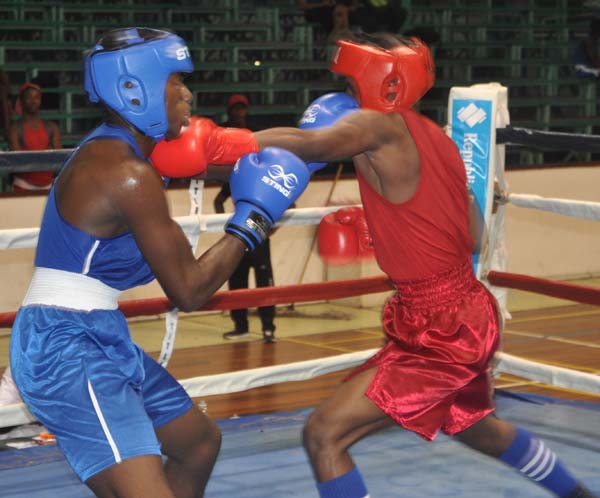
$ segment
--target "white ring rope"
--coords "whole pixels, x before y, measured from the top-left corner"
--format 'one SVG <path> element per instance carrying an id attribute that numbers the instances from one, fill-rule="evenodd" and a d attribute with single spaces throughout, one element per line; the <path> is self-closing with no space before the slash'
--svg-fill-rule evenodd
<path id="1" fill-rule="evenodd" d="M 283 382 L 308 380 L 318 376 L 352 367 L 361 364 L 380 350 L 376 348 L 363 351 L 269 367 L 264 367 L 187 379 L 180 381 L 190 396 L 197 397 L 238 392 Z M 500 352 L 495 355 L 496 363 L 495 370 L 547 384 L 586 392 L 600 395 L 600 375 L 585 373 L 565 368 L 542 364 Z"/>
<path id="2" fill-rule="evenodd" d="M 536 209 L 555 213 L 567 216 L 596 221 L 600 221 L 600 203 L 596 202 L 580 201 L 555 198 L 545 198 L 537 195 L 517 194 L 508 194 L 508 202 L 519 207 Z"/>
<path id="3" fill-rule="evenodd" d="M 600 203 L 564 199 L 544 198 L 536 195 L 514 194 L 508 194 L 508 201 L 518 207 L 531 208 L 589 220 L 600 221 Z M 182 216 L 174 218 L 188 236 L 196 236 L 203 232 L 221 232 L 232 213 L 223 214 L 195 215 Z M 284 226 L 317 224 L 323 216 L 347 206 L 332 206 L 327 207 L 292 209 L 286 211 L 276 226 Z M 36 246 L 40 228 L 0 229 L 0 250 L 11 249 L 32 248 Z"/>
<path id="4" fill-rule="evenodd" d="M 502 372 L 540 382 L 549 385 L 600 395 L 600 375 L 581 372 L 566 368 L 543 364 L 504 353 L 496 353 L 495 358 L 499 360 L 496 369 Z"/>
<path id="5" fill-rule="evenodd" d="M 174 219 L 188 236 L 198 235 L 202 232 L 221 232 L 233 213 L 223 214 L 195 215 L 180 216 Z M 317 224 L 326 215 L 348 206 L 333 206 L 327 207 L 293 209 L 287 210 L 275 226 L 312 225 Z M 34 248 L 37 244 L 39 228 L 0 229 L 0 250 L 13 249 Z"/>
<path id="6" fill-rule="evenodd" d="M 352 367 L 361 363 L 375 354 L 380 349 L 377 348 L 363 351 L 310 360 L 278 365 L 192 378 L 180 381 L 190 396 L 197 397 L 238 392 L 283 382 L 308 380 L 326 374 Z"/>
<path id="7" fill-rule="evenodd" d="M 268 367 L 264 367 L 192 378 L 179 381 L 191 397 L 199 397 L 232 393 L 284 382 L 308 380 L 318 376 L 346 369 L 360 364 L 375 354 L 380 349 L 376 348 L 358 352 Z M 552 385 L 600 395 L 600 376 L 534 362 L 503 353 L 495 353 L 496 363 L 495 370 Z M 0 427 L 5 427 L 28 423 L 35 420 L 22 402 L 0 408 Z"/>

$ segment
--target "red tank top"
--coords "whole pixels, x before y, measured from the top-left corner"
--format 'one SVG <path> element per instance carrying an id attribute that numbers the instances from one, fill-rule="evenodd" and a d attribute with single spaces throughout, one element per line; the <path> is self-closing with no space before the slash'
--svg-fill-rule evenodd
<path id="1" fill-rule="evenodd" d="M 42 123 L 37 128 L 33 128 L 24 123 L 23 124 L 23 131 L 22 144 L 23 150 L 34 151 L 45 150 L 49 148 L 49 136 L 46 125 Z"/>
<path id="2" fill-rule="evenodd" d="M 423 278 L 452 268 L 469 260 L 472 249 L 472 240 L 469 232 L 467 182 L 465 168 L 455 143 L 435 123 L 411 110 L 400 112 L 414 140 L 419 154 L 421 171 L 417 190 L 412 198 L 402 204 L 394 204 L 377 193 L 359 173 L 358 177 L 361 195 L 366 218 L 374 244 L 376 258 L 381 269 L 394 281 Z"/>
<path id="3" fill-rule="evenodd" d="M 49 135 L 47 130 L 47 126 L 43 124 L 37 128 L 32 128 L 23 123 L 22 144 L 23 150 L 32 151 L 47 150 L 51 145 L 49 142 Z M 49 189 L 52 183 L 53 175 L 52 171 L 40 171 L 36 172 L 21 173 L 15 176 L 15 184 L 19 190 L 30 190 L 27 185 L 37 188 L 44 189 Z"/>

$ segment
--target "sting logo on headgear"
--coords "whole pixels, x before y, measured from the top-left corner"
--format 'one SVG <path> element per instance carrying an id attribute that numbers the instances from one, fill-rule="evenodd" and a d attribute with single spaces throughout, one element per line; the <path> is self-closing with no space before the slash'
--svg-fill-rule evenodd
<path id="1" fill-rule="evenodd" d="M 87 53 L 85 59 L 85 88 L 91 102 L 101 102 L 145 134 L 157 140 L 163 139 L 169 127 L 165 99 L 165 91 L 169 76 L 176 72 L 193 72 L 193 67 L 188 48 L 180 37 L 170 32 L 145 28 L 126 28 L 110 32 L 103 37 L 100 42 Z M 112 44 L 118 38 L 119 46 L 106 48 L 104 40 L 110 37 Z"/>
<path id="2" fill-rule="evenodd" d="M 190 56 L 189 50 L 187 46 L 183 46 L 185 47 L 178 48 L 176 51 L 177 60 L 184 60 L 191 57 Z"/>
<path id="3" fill-rule="evenodd" d="M 342 40 L 337 41 L 338 48 L 332 61 L 331 70 L 335 73 L 352 78 L 358 90 L 361 107 L 386 112 L 398 111 L 412 107 L 433 85 L 435 78 L 435 70 L 432 57 L 428 47 L 417 38 L 411 38 L 411 47 L 401 43 L 389 50 Z"/>

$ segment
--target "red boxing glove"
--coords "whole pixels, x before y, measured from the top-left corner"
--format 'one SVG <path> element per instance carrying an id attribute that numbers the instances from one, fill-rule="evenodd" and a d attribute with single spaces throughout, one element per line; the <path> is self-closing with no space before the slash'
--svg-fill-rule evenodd
<path id="1" fill-rule="evenodd" d="M 321 221 L 318 231 L 318 252 L 320 256 L 328 265 L 344 265 L 359 262 L 359 260 L 374 255 L 373 246 L 362 208 L 355 207 L 341 209 L 337 212 L 326 215 Z"/>
<path id="2" fill-rule="evenodd" d="M 374 250 L 373 243 L 367 224 L 363 209 L 360 207 L 352 207 L 348 208 L 342 208 L 335 213 L 335 217 L 338 222 L 342 224 L 351 226 L 354 230 L 357 238 L 358 248 L 357 257 L 362 259 L 364 258 L 368 258 L 374 255 Z"/>
<path id="3" fill-rule="evenodd" d="M 221 165 L 226 165 L 235 164 L 240 157 L 248 153 L 255 153 L 259 152 L 259 146 L 253 134 L 250 130 L 242 128 L 233 128 L 215 127 L 207 138 L 206 147 L 207 152 L 208 164 Z"/>
<path id="4" fill-rule="evenodd" d="M 209 119 L 192 117 L 189 126 L 182 129 L 180 136 L 168 141 L 164 140 L 156 144 L 150 156 L 152 162 L 156 170 L 163 176 L 174 178 L 188 177 L 195 176 L 204 172 L 208 165 L 208 159 L 206 153 L 206 141 L 208 136 L 212 134 L 217 125 Z"/>
<path id="5" fill-rule="evenodd" d="M 224 128 L 218 126 L 210 119 L 198 117 L 191 117 L 189 126 L 183 129 L 179 137 L 168 141 L 162 141 L 156 144 L 150 158 L 155 168 L 163 176 L 174 178 L 190 177 L 198 175 L 204 172 L 209 164 L 233 164 L 245 153 L 258 151 L 258 145 L 252 133 L 247 129 Z"/>

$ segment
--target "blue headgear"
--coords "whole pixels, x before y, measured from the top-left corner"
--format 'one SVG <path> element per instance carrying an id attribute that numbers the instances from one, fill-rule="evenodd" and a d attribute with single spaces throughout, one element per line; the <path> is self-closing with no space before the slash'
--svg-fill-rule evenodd
<path id="1" fill-rule="evenodd" d="M 165 91 L 168 78 L 173 72 L 193 72 L 193 65 L 189 51 L 183 39 L 170 32 L 145 28 L 143 30 L 156 32 L 157 37 L 149 40 L 142 38 L 136 28 L 123 29 L 123 46 L 116 49 L 105 49 L 100 42 L 85 57 L 85 88 L 91 102 L 102 102 L 142 132 L 156 140 L 163 139 L 168 129 L 168 120 L 165 101 Z"/>

